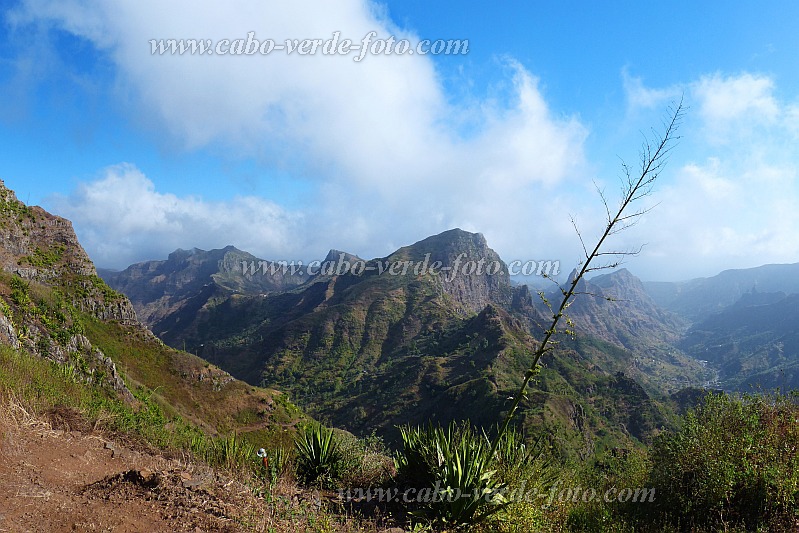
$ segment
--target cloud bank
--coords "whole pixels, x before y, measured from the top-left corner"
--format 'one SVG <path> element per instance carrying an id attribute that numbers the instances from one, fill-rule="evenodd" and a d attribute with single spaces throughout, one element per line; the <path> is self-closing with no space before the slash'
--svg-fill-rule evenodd
<path id="1" fill-rule="evenodd" d="M 233 39 L 255 30 L 259 39 L 326 38 L 336 31 L 356 41 L 373 30 L 381 37 L 422 38 L 395 26 L 374 3 L 359 1 L 273 2 L 241 1 L 232 6 L 208 1 L 201 10 L 195 2 L 125 2 L 29 0 L 13 17 L 18 25 L 37 23 L 78 35 L 113 60 L 117 73 L 112 89 L 128 100 L 140 122 L 186 151 L 222 149 L 236 157 L 256 159 L 265 168 L 275 168 L 313 183 L 316 192 L 299 212 L 288 215 L 276 205 L 271 208 L 292 220 L 261 236 L 261 241 L 242 239 L 261 254 L 317 255 L 331 245 L 375 254 L 454 226 L 482 231 L 494 239 L 532 248 L 550 231 L 535 223 L 547 210 L 538 199 L 581 171 L 587 128 L 576 119 L 551 112 L 534 76 L 517 63 L 507 60 L 509 96 L 506 100 L 484 99 L 465 107 L 449 102 L 430 57 L 369 55 L 360 63 L 347 56 L 293 56 L 275 53 L 268 56 L 152 56 L 148 40 L 162 38 Z M 127 251 L 147 240 L 160 243 L 145 250 L 163 255 L 169 246 L 194 239 L 198 246 L 217 245 L 219 232 L 192 231 L 213 224 L 198 224 L 196 217 L 214 211 L 213 202 L 201 209 L 202 199 L 175 199 L 158 193 L 134 167 L 109 168 L 97 182 L 83 186 L 69 198 L 52 202 L 62 213 L 73 217 L 96 261 L 122 267 L 121 258 L 144 254 Z M 153 213 L 155 208 L 170 210 L 144 225 L 125 219 L 111 225 L 102 224 L 104 204 L 108 217 L 118 210 Z M 228 205 L 243 219 L 242 205 Z M 254 208 L 269 201 L 250 198 Z M 131 201 L 131 188 L 144 194 Z M 112 197 L 116 186 L 119 200 L 102 204 Z M 469 135 L 462 134 L 462 124 L 469 124 Z M 241 230 L 227 237 L 234 242 Z M 555 194 L 548 205 L 558 205 Z"/>
<path id="2" fill-rule="evenodd" d="M 590 128 L 576 115 L 553 111 L 537 77 L 511 58 L 502 59 L 507 77 L 496 84 L 506 90 L 466 101 L 452 101 L 431 57 L 370 55 L 358 63 L 349 56 L 151 56 L 150 38 L 237 39 L 254 30 L 259 39 L 329 38 L 335 30 L 356 41 L 375 30 L 378 38 L 424 38 L 394 24 L 378 4 L 359 0 L 297 2 L 244 0 L 234 3 L 175 1 L 26 0 L 9 18 L 19 27 L 34 25 L 79 36 L 113 65 L 114 78 L 106 88 L 129 107 L 131 122 L 151 132 L 154 142 L 190 153 L 221 154 L 232 159 L 256 161 L 259 168 L 311 184 L 311 194 L 291 210 L 266 197 L 240 196 L 228 201 L 166 194 L 132 162 L 104 169 L 68 196 L 53 197 L 50 203 L 59 214 L 72 218 L 87 249 L 100 266 L 123 267 L 133 261 L 162 257 L 176 248 L 236 245 L 266 258 L 315 259 L 332 247 L 375 257 L 452 226 L 483 233 L 506 260 L 558 259 L 567 266 L 579 258 L 578 242 L 568 220 L 574 214 L 589 240 L 602 219 L 602 207 L 593 191 L 595 162 L 585 160 Z M 635 124 L 655 124 L 668 103 L 684 94 L 690 111 L 680 134 L 684 137 L 653 199 L 661 204 L 616 244 L 619 249 L 649 244 L 629 268 L 646 279 L 673 279 L 712 274 L 726 267 L 799 261 L 795 143 L 799 135 L 799 105 L 779 93 L 775 79 L 757 73 L 714 73 L 662 87 L 649 87 L 625 70 L 621 76 L 630 116 L 650 117 Z M 612 179 L 599 183 L 616 190 Z"/>
<path id="3" fill-rule="evenodd" d="M 57 211 L 69 214 L 72 219 L 80 222 L 82 242 L 92 244 L 93 259 L 101 265 L 127 265 L 139 261 L 144 257 L 163 258 L 164 251 L 185 247 L 187 234 L 210 247 L 223 247 L 232 243 L 244 249 L 254 249 L 266 242 L 277 253 L 284 253 L 294 246 L 287 239 L 304 223 L 301 215 L 288 212 L 270 201 L 255 197 L 238 197 L 228 202 L 210 202 L 195 198 L 159 193 L 153 182 L 131 164 L 120 164 L 106 169 L 96 181 L 80 185 L 69 197 L 55 196 L 51 200 Z"/>

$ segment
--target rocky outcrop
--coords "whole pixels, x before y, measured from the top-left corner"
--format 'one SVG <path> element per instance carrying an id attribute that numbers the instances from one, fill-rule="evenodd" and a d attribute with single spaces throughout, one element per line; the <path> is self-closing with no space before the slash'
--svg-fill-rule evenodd
<path id="1" fill-rule="evenodd" d="M 3 244 L 0 254 L 0 266 L 4 270 L 18 275 L 26 279 L 49 282 L 68 272 L 80 276 L 89 276 L 97 274 L 93 264 L 80 244 L 69 220 L 53 215 L 37 206 L 30 207 L 19 201 L 0 179 L 0 240 Z"/>
<path id="2" fill-rule="evenodd" d="M 77 307 L 103 321 L 114 320 L 127 324 L 134 324 L 138 323 L 136 312 L 130 301 L 125 296 L 111 300 L 100 300 L 93 298 L 86 298 L 82 299 L 77 302 Z"/>
<path id="3" fill-rule="evenodd" d="M 411 261 L 413 265 L 432 273 L 436 273 L 443 292 L 455 302 L 465 314 L 478 313 L 491 302 L 507 309 L 512 304 L 512 291 L 508 269 L 497 253 L 489 247 L 483 235 L 478 233 L 470 233 L 457 228 L 425 239 L 407 247 L 402 248 L 387 258 L 388 263 Z"/>
<path id="4" fill-rule="evenodd" d="M 16 349 L 20 349 L 20 343 L 16 331 L 12 322 L 0 310 L 0 344 L 8 345 Z"/>
<path id="5" fill-rule="evenodd" d="M 75 335 L 70 340 L 66 348 L 67 354 L 71 357 L 80 356 L 88 356 L 91 367 L 89 381 L 99 382 L 108 386 L 120 395 L 125 401 L 134 402 L 135 400 L 133 395 L 124 382 L 116 367 L 115 363 L 100 350 L 94 347 L 88 339 L 82 335 Z"/>
<path id="6" fill-rule="evenodd" d="M 0 268 L 11 275 L 11 299 L 2 302 L 7 311 L 14 305 L 14 314 L 10 315 L 0 308 L 0 342 L 33 355 L 46 358 L 63 365 L 71 365 L 76 373 L 74 378 L 90 382 L 100 381 L 129 401 L 135 400 L 117 370 L 115 364 L 98 349 L 83 335 L 65 335 L 76 322 L 71 313 L 76 309 L 105 321 L 112 320 L 138 325 L 133 307 L 128 299 L 112 290 L 98 277 L 94 265 L 79 242 L 70 221 L 51 214 L 41 208 L 28 206 L 18 200 L 0 179 Z M 41 292 L 52 295 L 53 302 L 39 303 L 40 296 L 32 296 Z M 32 288 L 35 284 L 39 287 L 35 294 Z"/>
<path id="7" fill-rule="evenodd" d="M 0 181 L 0 269 L 27 280 L 64 287 L 74 294 L 74 305 L 82 310 L 93 314 L 101 320 L 117 320 L 130 323 L 136 321 L 136 315 L 132 305 L 124 296 L 110 292 L 99 279 L 94 265 L 81 245 L 70 221 L 52 214 L 37 206 L 28 206 L 18 200 L 15 194 Z"/>

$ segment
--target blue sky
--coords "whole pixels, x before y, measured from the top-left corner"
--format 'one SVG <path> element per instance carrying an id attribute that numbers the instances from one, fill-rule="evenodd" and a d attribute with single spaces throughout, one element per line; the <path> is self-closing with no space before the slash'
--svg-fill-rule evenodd
<path id="1" fill-rule="evenodd" d="M 246 0 L 225 3 L 186 1 L 21 0 L 5 3 L 0 31 L 0 177 L 23 199 L 73 220 L 82 243 L 98 266 L 122 268 L 135 261 L 162 258 L 175 248 L 239 246 L 263 258 L 307 261 L 323 257 L 331 247 L 371 258 L 452 227 L 481 232 L 505 260 L 560 260 L 567 271 L 579 257 L 579 244 L 569 221 L 572 214 L 589 240 L 601 229 L 603 211 L 593 183 L 615 193 L 621 160 L 635 164 L 643 133 L 658 127 L 670 103 L 683 97 L 688 108 L 680 133 L 682 137 L 649 202 L 658 206 L 611 245 L 618 250 L 647 245 L 625 266 L 646 280 L 678 280 L 767 263 L 799 261 L 799 35 L 799 4 L 792 2 L 525 2 L 317 1 L 269 2 Z M 469 39 L 468 55 L 406 56 L 369 55 L 357 63 L 349 56 L 271 54 L 246 56 L 157 56 L 150 53 L 151 38 L 239 39 L 254 31 L 259 40 L 328 38 L 336 31 L 357 42 L 371 31 L 408 40 Z"/>

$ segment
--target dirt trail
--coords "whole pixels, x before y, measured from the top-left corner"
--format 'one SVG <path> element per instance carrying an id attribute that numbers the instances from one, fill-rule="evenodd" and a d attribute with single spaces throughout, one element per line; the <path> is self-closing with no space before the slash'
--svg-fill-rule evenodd
<path id="1" fill-rule="evenodd" d="M 239 514 L 253 508 L 251 492 L 235 480 L 222 479 L 208 468 L 201 468 L 126 448 L 90 431 L 53 430 L 49 424 L 31 419 L 23 414 L 0 418 L 0 532 L 112 531 L 117 532 L 230 531 L 253 530 L 243 526 L 248 521 Z"/>

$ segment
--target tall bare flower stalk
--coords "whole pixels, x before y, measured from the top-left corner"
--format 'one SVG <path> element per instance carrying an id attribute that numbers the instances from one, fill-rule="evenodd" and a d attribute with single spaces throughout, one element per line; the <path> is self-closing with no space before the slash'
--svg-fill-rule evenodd
<path id="1" fill-rule="evenodd" d="M 603 192 L 598 190 L 606 212 L 606 222 L 603 232 L 592 249 L 588 248 L 573 218 L 572 221 L 582 246 L 584 257 L 578 265 L 579 269 L 565 287 L 559 287 L 562 294 L 561 303 L 556 309 L 544 298 L 546 304 L 552 312 L 552 321 L 534 353 L 532 362 L 518 391 L 513 398 L 512 406 L 501 424 L 492 444 L 491 455 L 495 453 L 498 445 L 509 426 L 526 394 L 529 383 L 540 370 L 539 362 L 543 355 L 552 350 L 556 344 L 552 337 L 559 332 L 558 326 L 563 318 L 568 322 L 566 332 L 570 332 L 571 322 L 564 314 L 578 293 L 577 288 L 580 281 L 589 272 L 617 267 L 625 257 L 637 255 L 641 250 L 615 251 L 604 251 L 603 248 L 608 238 L 634 225 L 650 208 L 635 209 L 634 204 L 651 194 L 653 186 L 664 167 L 675 142 L 680 138 L 676 134 L 684 113 L 683 101 L 670 107 L 661 134 L 653 129 L 651 139 L 645 139 L 640 152 L 640 169 L 634 172 L 627 164 L 622 163 L 622 193 L 620 201 L 616 209 L 612 210 Z"/>

